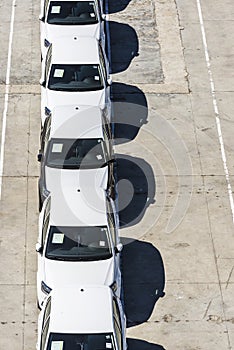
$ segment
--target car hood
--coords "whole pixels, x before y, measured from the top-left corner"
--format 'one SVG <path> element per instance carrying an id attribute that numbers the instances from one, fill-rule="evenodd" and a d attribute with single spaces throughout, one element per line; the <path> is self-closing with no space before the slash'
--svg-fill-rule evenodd
<path id="1" fill-rule="evenodd" d="M 102 168 L 94 169 L 83 169 L 79 170 L 67 169 L 60 169 L 52 168 L 45 166 L 45 177 L 46 187 L 51 193 L 57 192 L 63 189 L 68 187 L 76 189 L 84 187 L 88 183 L 90 188 L 98 188 L 107 189 L 108 175 L 108 166 Z"/>
<path id="2" fill-rule="evenodd" d="M 56 288 L 63 285 L 86 284 L 111 285 L 114 281 L 114 257 L 106 260 L 95 261 L 81 262 L 69 261 L 69 262 L 45 259 L 44 264 L 44 281 L 51 289 Z"/>
<path id="3" fill-rule="evenodd" d="M 47 89 L 46 88 L 45 97 L 45 103 L 44 107 L 46 107 L 50 109 L 51 110 L 56 107 L 60 105 L 78 105 L 76 106 L 83 105 L 96 106 L 100 106 L 100 108 L 104 108 L 105 106 L 105 88 L 101 89 L 103 90 L 91 91 L 74 92 L 62 91 L 55 91 Z"/>
<path id="4" fill-rule="evenodd" d="M 45 34 L 45 38 L 43 39 L 47 39 L 51 44 L 55 38 L 61 36 L 61 32 L 63 36 L 65 36 L 76 37 L 74 36 L 80 37 L 87 36 L 96 38 L 98 41 L 100 38 L 100 23 L 96 23 L 98 24 L 86 25 L 54 25 L 48 24 L 46 25 Z"/>

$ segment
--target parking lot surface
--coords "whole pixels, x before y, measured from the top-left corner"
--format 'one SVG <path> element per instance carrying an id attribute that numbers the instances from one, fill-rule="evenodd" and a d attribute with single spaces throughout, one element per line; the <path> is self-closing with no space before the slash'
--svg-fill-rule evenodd
<path id="1" fill-rule="evenodd" d="M 233 129 L 234 89 L 233 63 L 234 3 L 228 0 L 223 1 L 147 0 L 109 0 L 107 5 L 109 38 L 107 48 L 111 63 L 113 81 L 112 90 L 116 159 L 117 157 L 118 199 L 120 222 L 120 232 L 124 246 L 122 261 L 123 270 L 124 296 L 129 350 L 207 350 L 212 348 L 226 350 L 234 349 L 234 310 L 233 305 L 234 283 L 233 205 L 234 167 L 233 151 L 234 147 Z M 1 42 L 0 61 L 1 160 L 2 164 L 0 250 L 0 349 L 35 350 L 37 330 L 36 279 L 36 251 L 38 210 L 37 185 L 39 170 L 36 158 L 39 146 L 40 118 L 40 88 L 38 82 L 40 77 L 39 16 L 39 2 L 13 0 L 0 4 L 0 38 Z M 10 72 L 10 85 L 6 86 L 6 74 Z M 12 33 L 12 44 L 9 49 L 9 38 Z M 9 52 L 11 58 L 9 71 Z"/>

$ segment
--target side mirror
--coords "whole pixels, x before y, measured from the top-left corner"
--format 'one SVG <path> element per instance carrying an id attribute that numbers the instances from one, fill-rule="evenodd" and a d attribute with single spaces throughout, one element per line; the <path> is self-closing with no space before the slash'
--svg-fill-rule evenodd
<path id="1" fill-rule="evenodd" d="M 115 253 L 117 254 L 121 252 L 123 248 L 123 244 L 122 243 L 118 243 L 115 248 Z"/>
<path id="2" fill-rule="evenodd" d="M 105 15 L 107 14 L 102 14 L 101 19 L 105 21 L 107 16 Z"/>
<path id="3" fill-rule="evenodd" d="M 39 82 L 42 87 L 45 87 L 46 83 L 44 79 L 45 78 L 41 78 Z"/>
<path id="4" fill-rule="evenodd" d="M 41 162 L 42 161 L 42 157 L 43 157 L 42 153 L 38 153 L 37 158 L 38 162 Z"/>
<path id="5" fill-rule="evenodd" d="M 112 78 L 110 76 L 107 80 L 107 84 L 109 87 L 112 83 Z"/>
<path id="6" fill-rule="evenodd" d="M 44 15 L 40 14 L 38 18 L 39 18 L 40 21 L 44 22 L 45 20 L 45 19 Z"/>
<path id="7" fill-rule="evenodd" d="M 41 254 L 43 250 L 43 249 L 40 243 L 36 243 L 36 252 L 40 253 Z"/>

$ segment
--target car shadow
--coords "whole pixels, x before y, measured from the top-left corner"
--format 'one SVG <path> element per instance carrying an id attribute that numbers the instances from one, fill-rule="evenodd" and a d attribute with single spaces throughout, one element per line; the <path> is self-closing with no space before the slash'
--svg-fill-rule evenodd
<path id="1" fill-rule="evenodd" d="M 155 180 L 153 171 L 150 165 L 143 159 L 122 154 L 115 154 L 116 162 L 116 171 L 117 185 L 120 228 L 133 226 L 140 222 L 145 213 L 145 212 L 149 205 L 155 203 Z"/>
<path id="2" fill-rule="evenodd" d="M 128 5 L 131 1 L 132 0 L 117 0 L 119 1 L 113 0 L 105 0 L 105 3 L 108 2 L 108 12 L 109 14 L 114 13 L 116 13 L 124 10 Z M 103 7 L 106 8 L 106 6 Z"/>
<path id="3" fill-rule="evenodd" d="M 144 93 L 138 87 L 121 83 L 115 82 L 112 85 L 111 93 L 112 97 L 112 110 L 114 118 L 113 125 L 114 135 L 114 142 L 116 145 L 128 142 L 134 139 L 137 135 L 142 125 L 147 123 L 148 111 L 148 107 L 147 100 Z"/>
<path id="4" fill-rule="evenodd" d="M 113 74 L 125 71 L 129 66 L 133 58 L 139 55 L 138 50 L 139 52 L 139 44 L 137 35 L 135 29 L 130 26 L 130 25 L 112 21 L 109 21 L 108 25 L 109 27 L 109 34 L 107 40 L 110 41 L 110 47 L 111 47 L 109 55 L 110 55 L 109 60 L 111 63 L 110 71 L 111 69 L 111 74 Z"/>
<path id="5" fill-rule="evenodd" d="M 127 338 L 128 350 L 166 350 L 164 347 L 158 344 L 149 343 L 149 342 L 142 340 L 130 338 Z"/>
<path id="6" fill-rule="evenodd" d="M 120 239 L 124 246 L 122 254 L 122 268 L 124 305 L 127 321 L 127 327 L 131 327 L 147 321 L 151 315 L 156 303 L 157 303 L 158 299 L 164 296 L 165 279 L 164 264 L 160 252 L 151 243 L 144 241 L 134 240 L 131 238 L 124 237 Z"/>

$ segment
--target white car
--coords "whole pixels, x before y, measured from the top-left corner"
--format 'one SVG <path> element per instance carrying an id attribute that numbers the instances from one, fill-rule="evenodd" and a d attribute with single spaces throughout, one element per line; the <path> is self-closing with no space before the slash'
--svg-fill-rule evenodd
<path id="1" fill-rule="evenodd" d="M 38 306 L 41 306 L 45 297 L 51 290 L 60 288 L 64 285 L 79 284 L 97 284 L 110 286 L 120 298 L 121 291 L 120 253 L 122 249 L 118 233 L 119 221 L 114 202 L 101 187 L 94 188 L 90 185 L 80 187 L 78 180 L 74 181 L 51 194 L 44 202 L 39 218 L 39 233 L 36 248 L 38 255 L 37 286 Z"/>
<path id="2" fill-rule="evenodd" d="M 42 120 L 56 107 L 60 105 L 83 105 L 100 106 L 101 109 L 107 108 L 111 112 L 110 89 L 111 79 L 109 73 L 109 64 L 104 51 L 100 43 L 96 39 L 88 37 L 59 37 L 50 45 L 47 51 L 46 57 L 42 62 L 42 76 L 40 81 L 41 85 L 41 112 Z"/>
<path id="3" fill-rule="evenodd" d="M 80 286 L 78 285 L 67 288 L 63 288 L 52 291 L 45 301 L 42 310 L 39 315 L 38 322 L 38 333 L 37 350 L 103 350 L 107 349 L 120 350 L 127 350 L 126 337 L 126 319 L 121 302 L 113 293 L 109 287 L 103 286 Z"/>
<path id="4" fill-rule="evenodd" d="M 41 41 L 41 51 L 43 57 L 47 48 L 54 39 L 63 33 L 63 35 L 74 36 L 91 36 L 102 42 L 103 48 L 105 48 L 105 41 L 104 24 L 105 14 L 103 16 L 102 1 L 98 0 L 90 0 L 92 1 L 82 0 L 75 1 L 67 0 L 58 1 L 48 0 L 41 0 L 41 12 L 39 17 L 40 21 Z"/>
<path id="5" fill-rule="evenodd" d="M 95 188 L 96 183 L 109 193 L 110 197 L 115 198 L 114 155 L 112 141 L 112 136 L 107 109 L 102 110 L 98 107 L 80 106 L 78 110 L 75 105 L 55 107 L 52 112 L 46 119 L 43 125 L 41 136 L 41 148 L 38 155 L 38 159 L 41 163 L 41 168 L 39 180 L 39 212 L 43 203 L 48 194 L 57 190 L 63 183 L 67 183 L 78 180 L 82 185 L 87 183 Z"/>

